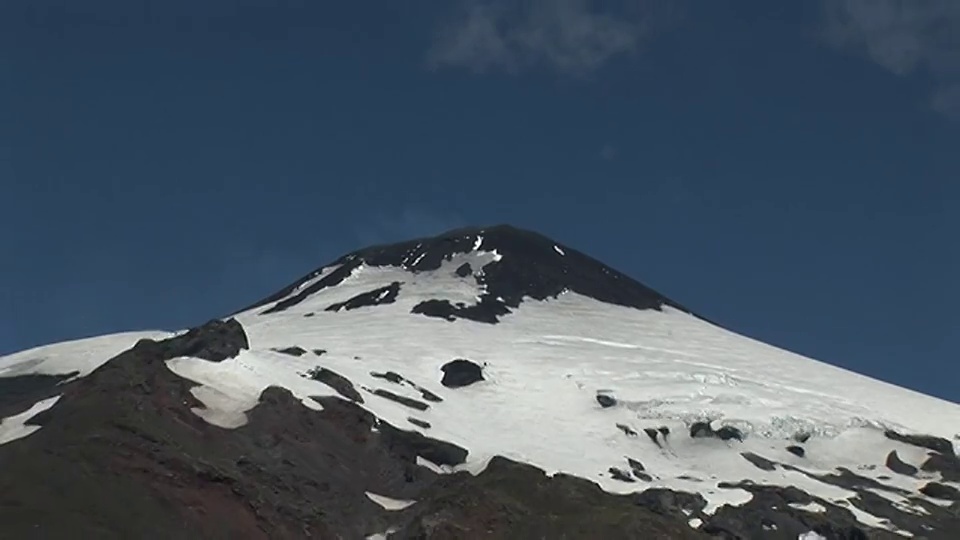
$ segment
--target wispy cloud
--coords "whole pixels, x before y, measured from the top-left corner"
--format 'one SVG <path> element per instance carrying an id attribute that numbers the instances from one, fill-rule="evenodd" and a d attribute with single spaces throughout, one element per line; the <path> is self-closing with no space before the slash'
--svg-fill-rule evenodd
<path id="1" fill-rule="evenodd" d="M 592 0 L 461 0 L 454 14 L 441 24 L 432 47 L 427 55 L 427 65 L 433 68 L 455 67 L 468 69 L 477 73 L 496 71 L 516 72 L 527 68 L 546 67 L 568 75 L 584 75 L 595 70 L 616 57 L 637 53 L 674 12 L 665 0 L 623 0 L 603 2 Z"/>
<path id="2" fill-rule="evenodd" d="M 865 56 L 894 73 L 902 76 L 921 72 L 932 78 L 937 86 L 931 94 L 931 106 L 939 112 L 960 118 L 960 0 L 823 0 L 824 12 L 824 37 L 833 46 Z"/>

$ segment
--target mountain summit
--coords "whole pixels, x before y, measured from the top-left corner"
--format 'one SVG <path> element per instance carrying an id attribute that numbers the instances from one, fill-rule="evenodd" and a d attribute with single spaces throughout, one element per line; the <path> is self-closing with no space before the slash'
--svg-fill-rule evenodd
<path id="1" fill-rule="evenodd" d="M 602 302 L 641 309 L 657 309 L 668 306 L 687 311 L 682 307 L 629 277 L 576 250 L 563 246 L 540 234 L 506 225 L 482 228 L 476 227 L 453 230 L 438 236 L 382 246 L 369 247 L 346 255 L 334 263 L 337 269 L 317 281 L 324 268 L 317 270 L 255 306 L 274 304 L 267 312 L 281 311 L 328 287 L 335 286 L 362 267 L 403 269 L 415 274 L 437 271 L 455 259 L 461 263 L 453 270 L 462 280 L 475 282 L 479 293 L 473 301 L 455 304 L 441 299 L 429 300 L 413 308 L 422 314 L 452 319 L 461 318 L 482 322 L 493 323 L 520 306 L 524 299 L 543 300 L 557 297 L 564 292 L 573 292 Z"/>
<path id="2" fill-rule="evenodd" d="M 805 358 L 722 329 L 618 271 L 539 234 L 503 225 L 452 231 L 436 237 L 358 249 L 232 316 L 181 332 L 117 334 L 41 347 L 0 358 L 0 538 L 570 538 L 955 538 L 960 526 L 960 464 L 953 441 L 960 426 L 960 406 Z"/>

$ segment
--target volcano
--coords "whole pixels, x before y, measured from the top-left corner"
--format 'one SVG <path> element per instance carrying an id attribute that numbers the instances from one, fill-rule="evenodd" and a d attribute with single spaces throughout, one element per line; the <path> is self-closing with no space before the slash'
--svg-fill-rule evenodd
<path id="1" fill-rule="evenodd" d="M 310 273 L 262 301 L 192 329 L 115 334 L 40 347 L 0 358 L 0 538 L 270 538 L 417 539 L 527 538 L 608 539 L 757 538 L 957 538 L 960 533 L 960 406 L 785 351 L 723 328 L 605 264 L 537 233 L 503 225 L 455 230 L 430 238 L 360 249 Z"/>

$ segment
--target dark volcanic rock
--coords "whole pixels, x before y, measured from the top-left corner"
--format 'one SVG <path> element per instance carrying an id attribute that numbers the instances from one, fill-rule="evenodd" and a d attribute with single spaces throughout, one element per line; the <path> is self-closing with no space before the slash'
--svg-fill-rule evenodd
<path id="1" fill-rule="evenodd" d="M 960 501 L 960 490 L 954 487 L 936 482 L 930 482 L 920 488 L 920 492 L 931 497 L 945 500 Z"/>
<path id="2" fill-rule="evenodd" d="M 0 377 L 0 419 L 22 413 L 31 408 L 35 403 L 54 396 L 64 391 L 65 383 L 80 373 L 75 371 L 64 375 L 50 375 L 34 374 L 9 377 Z"/>
<path id="3" fill-rule="evenodd" d="M 473 273 L 473 269 L 469 263 L 465 263 L 456 268 L 455 274 L 459 277 L 464 278 L 469 276 Z"/>
<path id="4" fill-rule="evenodd" d="M 741 430 L 732 426 L 723 426 L 717 430 L 713 430 L 709 421 L 696 421 L 690 427 L 690 436 L 693 438 L 717 438 L 726 441 L 734 439 L 743 442 L 743 434 Z"/>
<path id="5" fill-rule="evenodd" d="M 954 455 L 935 454 L 931 454 L 926 461 L 922 464 L 921 469 L 928 472 L 939 472 L 945 480 L 953 482 L 960 482 L 960 459 Z"/>
<path id="6" fill-rule="evenodd" d="M 272 349 L 276 352 L 292 356 L 299 357 L 307 354 L 307 350 L 301 347 L 297 346 L 293 346 L 280 349 Z"/>
<path id="7" fill-rule="evenodd" d="M 888 438 L 900 442 L 920 447 L 929 449 L 944 455 L 950 456 L 954 455 L 953 444 L 948 440 L 943 438 L 926 435 L 916 435 L 912 434 L 904 435 L 892 430 L 888 430 L 883 433 Z"/>
<path id="8" fill-rule="evenodd" d="M 786 447 L 787 451 L 799 457 L 805 457 L 805 450 L 803 447 L 795 445 L 791 445 Z"/>
<path id="9" fill-rule="evenodd" d="M 744 452 L 740 455 L 752 464 L 762 470 L 769 471 L 774 471 L 776 468 L 775 463 L 754 453 L 748 452 Z"/>
<path id="10" fill-rule="evenodd" d="M 651 482 L 653 481 L 653 477 L 649 474 L 646 473 L 642 471 L 636 471 L 637 470 L 633 471 L 633 473 L 636 478 L 647 482 Z"/>
<path id="11" fill-rule="evenodd" d="M 410 423 L 422 428 L 427 429 L 431 428 L 431 424 L 429 422 L 425 421 L 412 417 L 408 417 L 407 419 Z"/>
<path id="12" fill-rule="evenodd" d="M 378 426 L 388 448 L 412 462 L 419 456 L 437 465 L 455 466 L 464 463 L 468 455 L 467 450 L 454 444 L 427 437 L 417 432 L 400 430 L 382 421 Z"/>
<path id="13" fill-rule="evenodd" d="M 886 459 L 886 467 L 897 473 L 910 476 L 916 475 L 918 471 L 918 468 L 904 462 L 900 459 L 896 451 L 897 450 L 892 450 L 888 455 Z"/>
<path id="14" fill-rule="evenodd" d="M 505 225 L 491 227 L 471 228 L 450 231 L 435 237 L 363 249 L 342 257 L 324 268 L 340 265 L 321 279 L 308 283 L 322 274 L 323 268 L 314 271 L 273 295 L 242 311 L 272 304 L 263 314 L 285 310 L 324 289 L 338 285 L 360 265 L 400 267 L 414 273 L 435 270 L 458 254 L 471 253 L 475 248 L 487 252 L 496 251 L 501 257 L 485 265 L 472 276 L 485 291 L 478 303 L 472 306 L 456 306 L 443 299 L 429 300 L 416 306 L 413 313 L 453 320 L 461 318 L 493 324 L 525 301 L 555 298 L 564 292 L 571 291 L 603 302 L 640 309 L 660 309 L 665 305 L 688 312 L 685 308 L 625 275 L 574 249 L 562 246 L 563 256 L 557 252 L 557 244 L 542 235 Z M 461 264 L 456 274 L 467 280 L 466 270 Z"/>
<path id="15" fill-rule="evenodd" d="M 215 331 L 209 344 L 179 337 L 159 342 L 144 340 L 67 388 L 41 430 L 26 438 L 0 446 L 0 506 L 1 536 L 13 538 L 250 538 L 359 537 L 384 526 L 385 512 L 366 498 L 363 489 L 410 498 L 436 476 L 390 448 L 382 436 L 372 430 L 374 418 L 352 403 L 333 398 L 319 398 L 324 411 L 311 411 L 285 390 L 267 389 L 258 406 L 248 413 L 249 424 L 231 431 L 209 425 L 190 410 L 202 406 L 189 392 L 193 384 L 177 376 L 164 363 L 188 351 L 192 357 L 224 349 Z"/>
<path id="16" fill-rule="evenodd" d="M 602 393 L 598 393 L 596 396 L 596 400 L 601 407 L 606 408 L 614 407 L 617 403 L 616 399 L 612 396 Z"/>
<path id="17" fill-rule="evenodd" d="M 466 472 L 441 477 L 427 496 L 421 498 L 406 513 L 411 519 L 390 536 L 390 540 L 487 538 L 496 539 L 535 539 L 682 540 L 707 537 L 688 527 L 686 520 L 660 515 L 637 504 L 634 496 L 606 494 L 596 483 L 560 473 L 549 477 L 541 470 L 496 456 L 492 459 L 484 471 L 476 477 Z"/>
<path id="18" fill-rule="evenodd" d="M 308 371 L 304 376 L 311 379 L 321 382 L 332 388 L 343 397 L 359 403 L 364 403 L 364 400 L 351 381 L 345 377 L 333 371 L 323 367 L 317 367 Z"/>
<path id="19" fill-rule="evenodd" d="M 389 285 L 357 295 L 343 302 L 333 304 L 324 309 L 327 311 L 336 312 L 343 310 L 351 310 L 359 308 L 394 303 L 400 292 L 401 282 L 394 281 Z"/>
<path id="20" fill-rule="evenodd" d="M 457 388 L 466 386 L 484 380 L 482 372 L 482 367 L 466 359 L 456 359 L 441 366 L 443 373 L 441 384 L 450 388 Z"/>
<path id="21" fill-rule="evenodd" d="M 815 474 L 781 462 L 781 468 L 801 473 L 812 479 L 856 492 L 857 496 L 849 500 L 853 505 L 866 512 L 888 520 L 899 528 L 929 539 L 954 540 L 956 531 L 960 529 L 960 513 L 916 498 L 915 493 L 856 474 L 847 469 L 838 468 L 836 473 Z M 877 490 L 904 496 L 923 509 L 923 515 L 896 506 L 888 499 L 875 493 Z M 842 524 L 843 520 L 827 511 L 832 525 Z M 818 503 L 829 508 L 833 506 L 827 501 L 816 499 Z M 898 538 L 892 532 L 883 537 Z M 883 535 L 874 530 L 873 535 Z"/>
<path id="22" fill-rule="evenodd" d="M 910 493 L 902 489 L 884 484 L 871 478 L 856 474 L 848 469 L 842 467 L 836 468 L 834 472 L 823 474 L 818 474 L 812 473 L 801 468 L 784 463 L 780 463 L 781 467 L 785 469 L 800 473 L 810 478 L 846 489 L 859 492 L 869 489 L 875 489 L 903 495 L 909 495 Z"/>
<path id="23" fill-rule="evenodd" d="M 701 530 L 710 534 L 730 538 L 788 538 L 795 539 L 808 532 L 812 531 L 830 539 L 896 538 L 891 532 L 889 537 L 882 531 L 869 529 L 857 523 L 852 513 L 848 510 L 811 496 L 798 488 L 751 484 L 747 481 L 736 484 L 720 484 L 721 488 L 739 488 L 750 492 L 754 496 L 750 501 L 737 507 L 723 505 L 711 516 L 705 516 Z M 826 512 L 811 512 L 794 507 L 790 504 L 809 504 L 814 502 L 824 507 Z"/>
<path id="24" fill-rule="evenodd" d="M 182 335 L 157 342 L 149 339 L 140 340 L 134 347 L 140 347 L 146 344 L 160 348 L 158 352 L 163 358 L 170 359 L 180 357 L 191 357 L 203 359 L 214 362 L 218 362 L 235 357 L 239 354 L 240 350 L 249 349 L 249 342 L 241 324 L 232 318 L 225 321 L 213 320 Z"/>
<path id="25" fill-rule="evenodd" d="M 391 371 L 383 373 L 371 372 L 370 375 L 376 378 L 382 379 L 397 384 L 401 384 L 407 380 L 401 375 Z"/>
<path id="26" fill-rule="evenodd" d="M 389 371 L 384 373 L 372 372 L 369 374 L 373 377 L 389 381 L 395 384 L 405 384 L 417 390 L 426 401 L 437 402 L 441 402 L 444 400 L 432 392 L 418 385 L 412 381 L 393 371 Z"/>
<path id="27" fill-rule="evenodd" d="M 378 388 L 372 391 L 373 394 L 411 408 L 421 411 L 429 410 L 429 405 L 421 401 L 396 394 L 387 390 L 381 389 Z"/>
<path id="28" fill-rule="evenodd" d="M 439 396 L 430 391 L 418 386 L 416 389 L 420 392 L 422 397 L 427 401 L 438 403 L 444 400 Z"/>
<path id="29" fill-rule="evenodd" d="M 484 296 L 477 304 L 469 305 L 460 304 L 456 305 L 452 304 L 447 300 L 433 299 L 424 301 L 414 306 L 410 311 L 415 314 L 420 314 L 432 317 L 445 319 L 452 322 L 459 318 L 468 319 L 473 321 L 494 324 L 499 322 L 499 317 L 510 313 L 511 309 L 503 302 L 491 297 Z"/>
<path id="30" fill-rule="evenodd" d="M 609 467 L 608 471 L 613 479 L 620 481 L 627 482 L 636 482 L 629 472 L 619 469 L 615 467 Z"/>
<path id="31" fill-rule="evenodd" d="M 652 428 L 645 428 L 644 431 L 647 436 L 659 447 L 661 445 L 658 439 L 658 435 L 659 433 L 656 429 Z"/>
<path id="32" fill-rule="evenodd" d="M 663 488 L 652 488 L 637 494 L 634 498 L 635 504 L 657 514 L 686 522 L 691 517 L 699 517 L 708 503 L 701 495 L 675 491 Z"/>
<path id="33" fill-rule="evenodd" d="M 429 317 L 440 318 L 452 322 L 457 319 L 458 311 L 462 308 L 453 306 L 448 300 L 441 300 L 433 299 L 420 302 L 411 309 L 411 313 L 425 315 Z M 496 324 L 497 320 L 495 316 L 493 319 L 482 321 Z"/>
<path id="34" fill-rule="evenodd" d="M 716 437 L 724 441 L 731 440 L 743 441 L 743 434 L 741 430 L 735 427 L 731 426 L 723 426 L 716 431 Z"/>
<path id="35" fill-rule="evenodd" d="M 622 431 L 625 434 L 629 436 L 636 436 L 639 434 L 630 427 L 624 424 L 616 423 L 616 427 Z"/>
<path id="36" fill-rule="evenodd" d="M 635 478 L 648 482 L 651 482 L 653 479 L 651 475 L 645 472 L 645 469 L 642 463 L 637 460 L 628 457 L 627 461 L 632 473 Z"/>
<path id="37" fill-rule="evenodd" d="M 705 421 L 699 421 L 693 423 L 690 427 L 690 436 L 693 438 L 709 438 L 714 436 L 714 431 L 710 425 L 710 423 Z"/>
<path id="38" fill-rule="evenodd" d="M 242 312 L 269 304 L 274 305 L 263 311 L 261 315 L 283 311 L 302 302 L 312 295 L 324 289 L 338 285 L 349 276 L 355 269 L 361 265 L 362 261 L 354 258 L 343 262 L 341 266 L 321 279 L 301 289 L 300 286 L 320 275 L 324 268 L 318 269 L 271 296 L 255 304 L 240 310 Z"/>

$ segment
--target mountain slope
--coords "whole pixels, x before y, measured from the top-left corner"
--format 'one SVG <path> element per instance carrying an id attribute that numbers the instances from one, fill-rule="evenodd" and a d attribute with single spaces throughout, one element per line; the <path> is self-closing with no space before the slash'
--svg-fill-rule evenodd
<path id="1" fill-rule="evenodd" d="M 215 321 L 187 333 L 149 335 L 126 351 L 111 348 L 132 336 L 98 339 L 0 358 L 0 386 L 29 389 L 6 401 L 0 443 L 0 477 L 0 522 L 16 537 L 56 538 L 80 530 L 98 537 L 193 537 L 359 538 L 391 532 L 389 538 L 624 538 L 693 537 L 792 538 L 814 531 L 827 538 L 904 537 L 951 538 L 960 527 L 960 462 L 951 439 L 960 431 L 960 407 L 787 352 L 725 330 L 592 258 L 529 231 L 502 226 L 452 231 L 438 237 L 351 252 L 224 322 Z"/>

